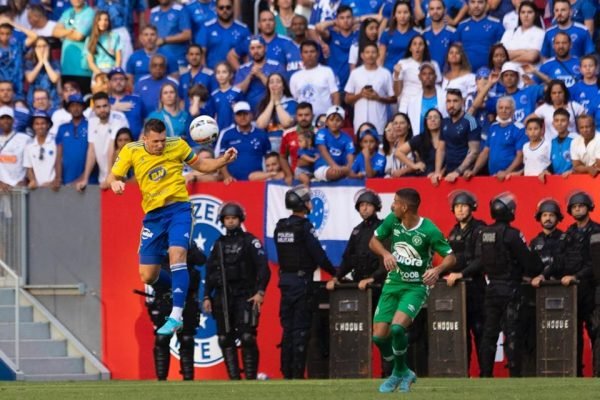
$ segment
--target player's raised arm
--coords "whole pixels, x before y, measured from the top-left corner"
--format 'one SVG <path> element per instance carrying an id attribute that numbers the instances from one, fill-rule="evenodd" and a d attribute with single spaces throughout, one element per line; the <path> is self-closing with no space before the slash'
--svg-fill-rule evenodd
<path id="1" fill-rule="evenodd" d="M 229 164 L 236 160 L 237 156 L 237 150 L 234 148 L 228 148 L 223 155 L 215 159 L 201 159 L 197 157 L 189 164 L 191 168 L 197 171 L 205 173 L 212 173 Z"/>

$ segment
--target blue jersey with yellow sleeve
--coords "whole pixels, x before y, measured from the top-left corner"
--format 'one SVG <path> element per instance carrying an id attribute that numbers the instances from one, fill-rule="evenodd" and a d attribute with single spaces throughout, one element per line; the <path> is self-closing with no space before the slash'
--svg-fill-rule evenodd
<path id="1" fill-rule="evenodd" d="M 198 158 L 188 144 L 180 138 L 167 138 L 164 150 L 161 155 L 153 155 L 147 152 L 142 141 L 133 142 L 126 145 L 121 151 L 112 169 L 112 173 L 118 177 L 126 177 L 128 172 L 132 167 L 142 195 L 142 208 L 146 213 L 172 203 L 189 201 L 189 197 L 182 172 L 184 163 L 193 164 Z"/>

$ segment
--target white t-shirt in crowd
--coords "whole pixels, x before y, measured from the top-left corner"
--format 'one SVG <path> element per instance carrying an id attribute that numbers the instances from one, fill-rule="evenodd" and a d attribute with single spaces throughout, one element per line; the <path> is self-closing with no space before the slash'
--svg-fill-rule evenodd
<path id="1" fill-rule="evenodd" d="M 550 104 L 545 103 L 535 109 L 534 114 L 538 116 L 544 120 L 545 128 L 545 137 L 548 141 L 552 141 L 558 134 L 552 123 L 553 119 L 553 115 L 556 109 L 555 107 Z M 569 132 L 576 132 L 576 117 L 585 113 L 585 108 L 580 103 L 571 101 L 565 109 L 569 112 L 570 115 L 568 128 Z"/>
<path id="2" fill-rule="evenodd" d="M 505 31 L 502 37 L 501 42 L 507 50 L 534 50 L 541 51 L 545 34 L 544 30 L 534 25 L 525 31 L 522 30 L 522 27 L 518 27 L 514 29 L 510 29 Z"/>
<path id="3" fill-rule="evenodd" d="M 359 60 L 359 44 L 356 42 L 351 45 L 349 52 L 349 58 L 348 63 L 356 66 Z"/>
<path id="4" fill-rule="evenodd" d="M 119 130 L 124 127 L 129 127 L 126 117 L 123 113 L 116 111 L 111 111 L 107 123 L 103 124 L 98 117 L 93 116 L 89 119 L 88 126 L 88 143 L 94 144 L 94 149 L 99 170 L 99 182 L 103 182 L 107 178 L 109 170 L 109 157 L 112 153 L 111 149 L 114 149 L 114 141 Z"/>
<path id="5" fill-rule="evenodd" d="M 47 24 L 42 28 L 32 28 L 30 29 L 34 32 L 39 36 L 44 37 L 52 37 L 52 33 L 56 25 L 55 21 L 48 20 Z"/>
<path id="6" fill-rule="evenodd" d="M 402 91 L 399 100 L 399 111 L 407 113 L 408 103 L 421 98 L 422 94 L 422 85 L 419 76 L 419 69 L 422 63 L 417 61 L 412 58 L 405 58 L 398 61 L 402 68 L 399 79 L 402 81 Z M 436 83 L 441 82 L 442 75 L 440 71 L 439 67 L 435 61 L 430 61 L 434 67 L 436 75 Z"/>
<path id="7" fill-rule="evenodd" d="M 551 141 L 545 138 L 535 147 L 533 149 L 529 142 L 523 145 L 523 151 L 524 176 L 537 176 L 549 167 L 551 163 Z"/>
<path id="8" fill-rule="evenodd" d="M 24 154 L 27 146 L 31 142 L 31 137 L 24 133 L 17 133 L 13 131 L 8 135 L 0 134 L 0 181 L 11 186 L 15 186 L 22 181 L 23 181 L 26 175 L 26 170 L 23 165 Z"/>
<path id="9" fill-rule="evenodd" d="M 460 89 L 464 100 L 469 96 L 471 96 L 477 92 L 476 79 L 475 74 L 469 73 L 454 79 L 450 80 L 444 77 L 441 84 L 442 90 L 446 91 L 448 89 Z"/>
<path id="10" fill-rule="evenodd" d="M 307 102 L 312 104 L 315 117 L 326 113 L 327 109 L 333 105 L 331 98 L 331 94 L 338 92 L 338 81 L 330 67 L 324 66 L 319 64 L 315 68 L 309 69 L 303 69 L 298 71 L 293 74 L 290 80 L 290 90 L 294 98 L 298 103 L 303 102 Z"/>
<path id="11" fill-rule="evenodd" d="M 55 165 L 57 148 L 54 137 L 48 134 L 43 144 L 40 144 L 35 137 L 32 142 L 28 144 L 25 150 L 25 154 L 23 164 L 24 168 L 32 168 L 38 186 L 41 186 L 51 182 L 55 179 Z"/>
<path id="12" fill-rule="evenodd" d="M 56 136 L 58 132 L 59 127 L 64 124 L 72 121 L 72 116 L 65 108 L 62 108 L 55 110 L 51 117 L 52 122 L 52 126 L 49 131 L 50 135 Z"/>
<path id="13" fill-rule="evenodd" d="M 600 157 L 600 142 L 599 138 L 600 132 L 596 132 L 594 138 L 586 145 L 583 136 L 578 136 L 573 139 L 570 146 L 570 150 L 571 158 L 574 162 L 576 160 L 581 162 L 586 166 L 592 166 Z"/>
<path id="14" fill-rule="evenodd" d="M 345 92 L 355 94 L 360 92 L 366 85 L 371 85 L 376 93 L 381 97 L 389 97 L 393 96 L 392 75 L 388 70 L 382 67 L 378 67 L 373 70 L 367 70 L 363 64 L 351 72 L 347 83 L 345 87 Z M 387 120 L 387 104 L 376 101 L 360 98 L 354 105 L 354 128 L 356 131 L 362 123 L 367 122 L 374 124 L 379 135 L 382 136 L 384 132 L 385 124 Z"/>

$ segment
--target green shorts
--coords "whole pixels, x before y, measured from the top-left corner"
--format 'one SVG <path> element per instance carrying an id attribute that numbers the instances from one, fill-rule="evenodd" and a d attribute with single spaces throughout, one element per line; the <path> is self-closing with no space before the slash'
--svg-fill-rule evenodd
<path id="1" fill-rule="evenodd" d="M 396 312 L 398 311 L 406 313 L 413 321 L 427 300 L 429 293 L 429 287 L 421 284 L 394 282 L 386 282 L 383 288 L 374 316 L 374 323 L 378 322 L 391 323 Z"/>

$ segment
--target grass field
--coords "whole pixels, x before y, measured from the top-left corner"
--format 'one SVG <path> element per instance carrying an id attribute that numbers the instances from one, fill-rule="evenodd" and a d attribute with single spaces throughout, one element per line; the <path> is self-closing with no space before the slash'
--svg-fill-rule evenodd
<path id="1" fill-rule="evenodd" d="M 171 400 L 188 399 L 219 400 L 241 399 L 246 400 L 289 400 L 293 399 L 326 400 L 379 399 L 401 397 L 413 399 L 443 400 L 500 399 L 504 400 L 517 399 L 531 400 L 536 399 L 559 400 L 578 399 L 576 400 L 600 399 L 600 379 L 560 379 L 556 378 L 536 379 L 431 379 L 421 379 L 414 385 L 411 393 L 378 394 L 377 389 L 381 380 L 326 380 L 292 381 L 275 380 L 251 382 L 199 381 L 191 382 L 116 381 L 102 382 L 67 383 L 0 382 L 0 399 L 37 399 L 52 400 L 81 399 L 85 400 L 102 399 L 140 399 L 149 400 L 154 399 Z"/>

